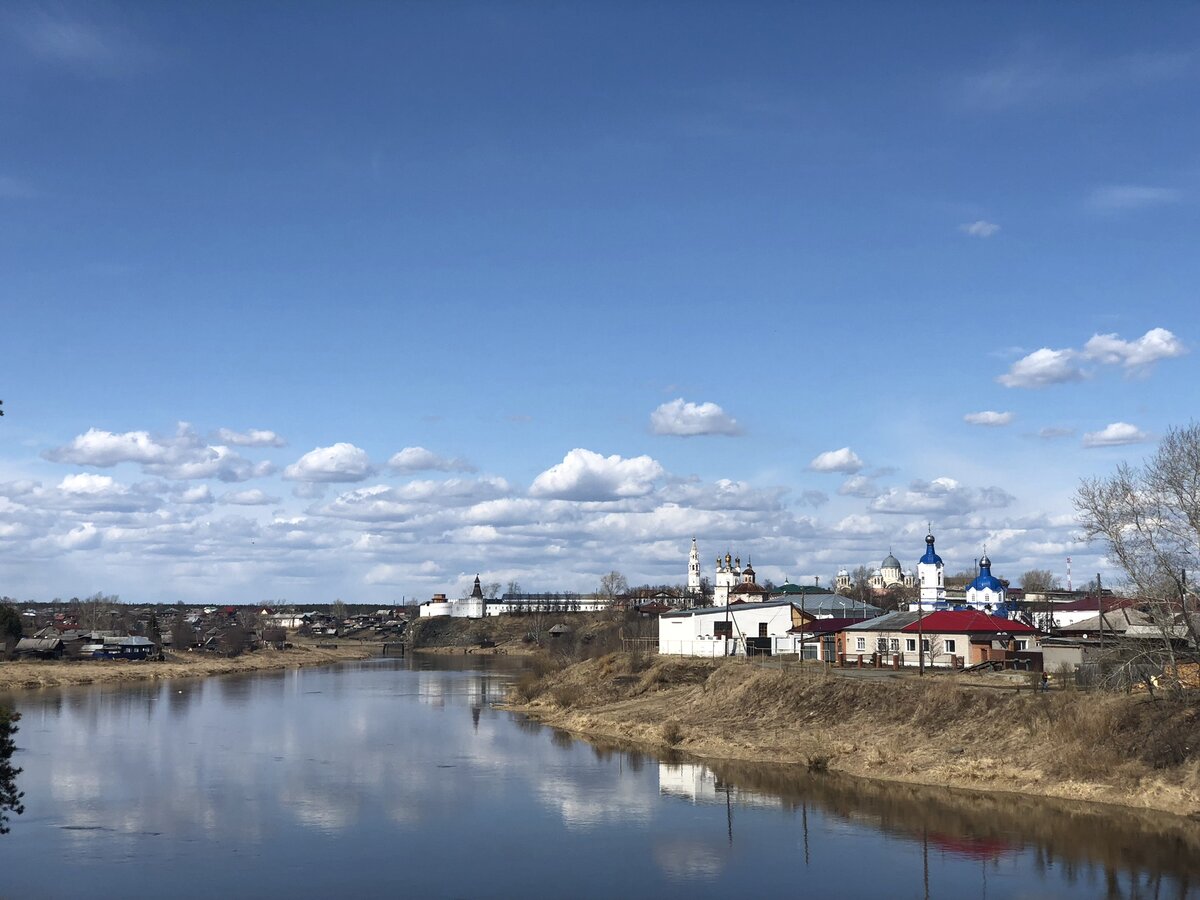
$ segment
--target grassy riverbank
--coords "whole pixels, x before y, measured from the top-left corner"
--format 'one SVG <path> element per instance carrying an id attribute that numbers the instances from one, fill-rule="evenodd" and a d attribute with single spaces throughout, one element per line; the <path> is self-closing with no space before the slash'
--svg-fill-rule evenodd
<path id="1" fill-rule="evenodd" d="M 324 665 L 380 656 L 380 643 L 337 642 L 337 647 L 320 647 L 314 643 L 296 642 L 293 647 L 285 650 L 264 649 L 230 658 L 194 653 L 169 655 L 166 661 L 93 660 L 81 661 L 24 661 L 0 662 L 0 691 L 18 689 L 142 680 L 200 677 L 234 673 Z"/>
<path id="2" fill-rule="evenodd" d="M 675 749 L 710 759 L 771 761 L 886 780 L 1112 803 L 1200 818 L 1200 702 L 1134 696 L 981 688 L 949 674 L 917 679 L 872 680 L 765 668 L 746 663 L 615 653 L 559 669 L 550 661 L 526 674 L 513 689 L 512 707 L 548 724 L 577 733 Z"/>

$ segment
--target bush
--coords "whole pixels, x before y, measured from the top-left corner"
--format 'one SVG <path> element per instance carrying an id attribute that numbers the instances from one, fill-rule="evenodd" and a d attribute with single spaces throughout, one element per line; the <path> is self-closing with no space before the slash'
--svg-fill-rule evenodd
<path id="1" fill-rule="evenodd" d="M 540 677 L 532 672 L 526 672 L 521 675 L 511 689 L 517 699 L 523 702 L 529 702 L 541 695 L 543 688 Z"/>
<path id="2" fill-rule="evenodd" d="M 577 685 L 565 684 L 554 687 L 551 692 L 554 701 L 560 708 L 567 709 L 577 706 L 582 698 L 583 694 L 582 688 Z"/>
<path id="3" fill-rule="evenodd" d="M 672 747 L 678 745 L 683 739 L 683 730 L 679 723 L 673 720 L 669 720 L 662 725 L 662 739 L 665 744 Z"/>

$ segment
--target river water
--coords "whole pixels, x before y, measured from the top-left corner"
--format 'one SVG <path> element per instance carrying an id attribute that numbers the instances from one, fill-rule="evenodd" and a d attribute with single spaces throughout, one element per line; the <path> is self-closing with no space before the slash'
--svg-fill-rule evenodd
<path id="1" fill-rule="evenodd" d="M 581 741 L 493 707 L 514 674 L 508 659 L 433 658 L 196 680 L 27 692 L 0 699 L 22 711 L 16 759 L 27 810 L 0 839 L 0 897 L 334 897 L 732 897 L 763 893 L 876 898 L 1200 897 L 1200 826 L 1139 818 L 1121 810 L 865 782 L 752 764 L 704 764 Z"/>

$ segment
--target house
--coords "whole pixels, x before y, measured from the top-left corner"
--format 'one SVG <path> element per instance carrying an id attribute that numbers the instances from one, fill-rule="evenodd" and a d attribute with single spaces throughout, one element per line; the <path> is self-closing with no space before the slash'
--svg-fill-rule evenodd
<path id="1" fill-rule="evenodd" d="M 1024 611 L 1033 623 L 1044 630 L 1050 631 L 1061 630 L 1091 618 L 1098 617 L 1102 609 L 1106 616 L 1114 610 L 1141 607 L 1144 602 L 1136 599 L 1111 596 L 1088 596 L 1061 602 L 1049 601 L 1027 602 Z"/>
<path id="2" fill-rule="evenodd" d="M 835 661 L 838 656 L 838 637 L 846 628 L 864 621 L 859 618 L 830 618 L 818 618 L 808 623 L 793 628 L 791 632 L 793 648 L 789 652 L 795 652 L 803 659 L 826 661 Z"/>
<path id="3" fill-rule="evenodd" d="M 667 612 L 659 617 L 659 654 L 716 657 L 734 655 L 769 654 L 776 651 L 777 641 L 782 639 L 787 652 L 793 652 L 792 629 L 812 622 L 816 616 L 802 611 L 800 605 L 789 600 L 738 603 L 724 606 Z"/>
<path id="4" fill-rule="evenodd" d="M 925 664 L 937 666 L 972 666 L 983 662 L 1014 660 L 1017 653 L 1032 653 L 1040 648 L 1038 630 L 1024 623 L 974 610 L 935 611 L 901 628 L 901 665 L 914 665 L 919 662 L 918 641 L 922 644 L 925 654 Z"/>
<path id="5" fill-rule="evenodd" d="M 60 659 L 63 654 L 63 641 L 56 637 L 43 637 L 39 638 L 23 638 L 18 641 L 14 649 L 18 657 L 41 659 Z"/>
<path id="6" fill-rule="evenodd" d="M 901 651 L 902 629 L 915 622 L 922 614 L 918 612 L 899 611 L 857 622 L 834 633 L 836 654 L 847 664 L 870 661 L 877 652 L 882 657 L 897 654 Z"/>
<path id="7" fill-rule="evenodd" d="M 810 586 L 801 586 L 787 582 L 772 591 L 772 599 L 790 599 L 807 613 L 811 613 L 817 618 L 849 618 L 860 620 L 877 617 L 883 613 L 882 609 L 874 605 L 822 589 L 818 590 Z"/>

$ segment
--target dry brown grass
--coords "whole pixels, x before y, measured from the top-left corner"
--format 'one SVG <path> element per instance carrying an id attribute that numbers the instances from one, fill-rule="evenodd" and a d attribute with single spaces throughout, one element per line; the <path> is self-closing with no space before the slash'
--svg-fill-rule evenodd
<path id="1" fill-rule="evenodd" d="M 667 737 L 686 734 L 688 751 L 704 756 L 793 762 L 816 771 L 825 769 L 926 783 L 1000 789 L 1200 813 L 1200 708 L 1195 697 L 1183 700 L 1056 691 L 1042 694 L 1021 683 L 989 690 L 957 677 L 876 680 L 814 677 L 751 665 L 667 657 L 638 660 L 627 654 L 609 654 L 543 677 L 548 689 L 570 684 L 570 704 L 535 699 L 533 713 L 563 728 L 622 739 L 675 746 Z"/>

